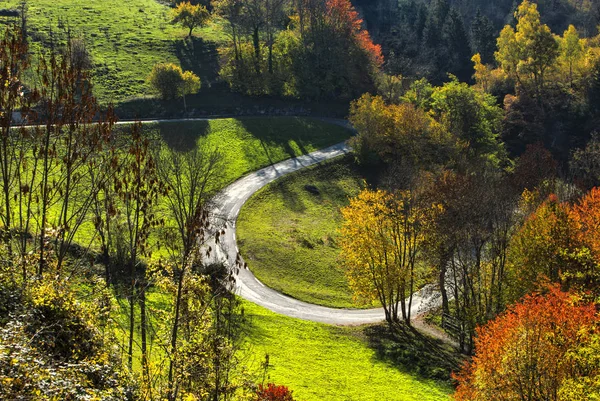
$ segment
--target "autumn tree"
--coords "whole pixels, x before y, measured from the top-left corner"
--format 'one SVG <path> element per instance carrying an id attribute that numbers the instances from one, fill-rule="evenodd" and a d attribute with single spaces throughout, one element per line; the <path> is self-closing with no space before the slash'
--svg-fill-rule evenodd
<path id="1" fill-rule="evenodd" d="M 517 299 L 534 290 L 542 283 L 548 280 L 552 282 L 562 282 L 565 272 L 581 270 L 578 266 L 580 262 L 577 257 L 577 250 L 579 246 L 577 238 L 577 227 L 569 214 L 569 206 L 559 201 L 556 195 L 552 195 L 529 216 L 511 241 L 509 258 L 511 269 L 511 276 L 512 298 Z"/>
<path id="2" fill-rule="evenodd" d="M 34 92 L 28 101 L 24 95 L 24 86 L 22 79 L 30 62 L 27 43 L 20 28 L 15 26 L 6 29 L 0 43 L 0 107 L 2 111 L 0 115 L 0 168 L 2 191 L 2 210 L 0 214 L 0 220 L 3 226 L 4 236 L 9 254 L 12 253 L 11 237 L 16 236 L 22 245 L 24 234 L 23 220 L 21 215 L 16 215 L 12 200 L 14 196 L 22 196 L 24 192 L 29 192 L 29 188 L 25 189 L 24 182 L 16 179 L 20 174 L 24 162 L 28 141 L 20 141 L 16 139 L 13 114 L 19 109 L 22 118 L 26 120 L 31 101 L 35 101 L 37 96 Z M 26 271 L 23 269 L 23 280 L 26 280 Z M 13 191 L 15 186 L 19 188 L 17 192 Z M 22 250 L 19 254 L 24 255 L 26 251 Z M 20 136 L 26 135 L 22 130 Z"/>
<path id="3" fill-rule="evenodd" d="M 358 131 L 358 135 L 352 139 L 352 144 L 359 161 L 363 163 L 371 163 L 381 161 L 388 164 L 400 161 L 404 163 L 425 169 L 429 169 L 436 165 L 441 164 L 455 153 L 455 141 L 442 126 L 423 110 L 409 103 L 387 105 L 381 97 L 366 94 L 351 104 L 350 115 L 350 120 L 354 127 Z"/>
<path id="4" fill-rule="evenodd" d="M 281 385 L 276 385 L 272 383 L 269 383 L 265 386 L 259 383 L 259 387 L 256 393 L 255 401 L 293 401 L 292 391 L 285 386 Z"/>
<path id="5" fill-rule="evenodd" d="M 92 187 L 85 173 L 89 163 L 93 163 L 103 142 L 111 133 L 113 121 L 111 116 L 106 123 L 96 124 L 93 120 L 98 116 L 99 109 L 90 84 L 89 72 L 71 56 L 70 41 L 62 55 L 54 51 L 40 56 L 37 70 L 40 86 L 38 90 L 40 100 L 37 124 L 29 132 L 33 140 L 31 158 L 25 166 L 28 170 L 25 179 L 30 180 L 31 186 L 24 182 L 21 187 L 34 191 L 33 202 L 27 195 L 15 198 L 21 200 L 29 206 L 33 205 L 36 216 L 36 238 L 38 242 L 39 262 L 38 276 L 42 276 L 45 269 L 45 260 L 48 252 L 56 252 L 57 258 L 56 272 L 60 274 L 62 266 L 79 229 L 87 219 L 97 187 Z M 27 212 L 20 206 L 21 213 Z"/>
<path id="6" fill-rule="evenodd" d="M 517 20 L 516 30 L 509 25 L 505 26 L 501 32 L 497 42 L 498 50 L 495 54 L 496 60 L 503 69 L 518 82 L 520 88 L 537 98 L 540 103 L 543 99 L 541 97 L 545 89 L 548 72 L 552 69 L 559 54 L 559 46 L 548 26 L 541 23 L 536 4 L 526 0 L 519 6 L 515 16 Z"/>
<path id="7" fill-rule="evenodd" d="M 472 360 L 455 378 L 459 384 L 453 399 L 466 401 L 519 399 L 530 400 L 571 400 L 569 386 L 580 379 L 598 374 L 598 365 L 594 364 L 588 372 L 578 368 L 586 366 L 577 359 L 578 350 L 587 347 L 594 351 L 589 357 L 597 359 L 597 348 L 593 348 L 592 327 L 598 323 L 598 317 L 593 304 L 584 304 L 573 294 L 560 291 L 558 287 L 554 286 L 548 289 L 546 294 L 534 294 L 526 296 L 522 301 L 512 306 L 504 313 L 477 330 L 478 334 L 475 341 L 475 355 Z"/>
<path id="8" fill-rule="evenodd" d="M 148 78 L 148 80 L 154 89 L 161 94 L 162 99 L 172 99 L 181 96 L 184 98 L 184 107 L 185 105 L 185 95 L 194 94 L 200 90 L 201 84 L 200 78 L 190 71 L 184 71 L 177 65 L 170 63 L 159 63 L 154 66 Z"/>
<path id="9" fill-rule="evenodd" d="M 579 269 L 565 271 L 564 277 L 569 284 L 576 289 L 590 292 L 596 296 L 600 295 L 599 287 L 600 279 L 599 273 L 600 259 L 600 188 L 596 187 L 591 190 L 570 208 L 570 217 L 573 222 L 576 232 L 576 241 L 582 246 L 576 254 L 576 257 L 579 263 L 574 266 Z"/>
<path id="10" fill-rule="evenodd" d="M 438 285 L 442 292 L 443 307 L 446 313 L 451 313 L 460 325 L 460 331 L 456 334 L 462 349 L 468 352 L 472 349 L 472 342 L 476 326 L 485 322 L 503 309 L 507 299 L 508 281 L 507 255 L 509 248 L 509 243 L 519 216 L 514 213 L 518 198 L 514 192 L 509 189 L 506 176 L 493 165 L 480 161 L 464 172 L 448 171 L 442 173 L 426 195 L 429 201 L 440 205 L 440 211 L 425 231 L 425 254 L 437 273 Z M 453 307 L 450 312 L 450 299 Z"/>
<path id="11" fill-rule="evenodd" d="M 408 323 L 411 317 L 412 295 L 422 274 L 418 260 L 418 255 L 423 241 L 421 228 L 428 217 L 428 209 L 418 205 L 415 194 L 405 191 L 395 195 L 382 191 L 363 190 L 358 196 L 350 201 L 350 205 L 342 209 L 344 221 L 341 231 L 340 247 L 342 251 L 341 255 L 348 280 L 356 299 L 369 302 L 378 301 L 384 309 L 386 320 L 391 324 L 402 320 Z"/>
<path id="12" fill-rule="evenodd" d="M 205 6 L 198 4 L 194 5 L 187 1 L 183 1 L 174 8 L 172 12 L 172 23 L 181 25 L 189 30 L 188 37 L 191 37 L 193 30 L 197 27 L 201 27 L 206 24 L 210 16 L 208 11 Z"/>
<path id="13" fill-rule="evenodd" d="M 169 364 L 168 385 L 168 396 L 174 400 L 181 384 L 182 375 L 179 349 L 180 343 L 181 318 L 185 311 L 190 311 L 189 303 L 194 301 L 186 298 L 186 288 L 194 288 L 198 291 L 209 291 L 198 285 L 202 282 L 193 277 L 192 267 L 198 273 L 198 268 L 206 258 L 200 247 L 209 239 L 210 221 L 206 205 L 208 198 L 215 186 L 215 181 L 219 181 L 222 157 L 216 149 L 200 149 L 196 147 L 184 152 L 163 146 L 156 154 L 158 174 L 168 189 L 166 198 L 170 215 L 176 224 L 172 227 L 165 227 L 163 236 L 171 255 L 173 271 L 173 280 L 176 286 L 174 297 L 175 298 L 171 329 L 170 348 L 171 359 Z M 189 333 L 185 344 L 192 344 Z M 217 231 L 216 236 L 216 243 L 222 233 Z M 202 315 L 196 319 L 208 319 Z M 193 280 L 188 286 L 187 280 Z M 208 298 L 205 294 L 201 299 Z"/>
<path id="14" fill-rule="evenodd" d="M 166 190 L 163 182 L 159 179 L 155 160 L 150 150 L 150 143 L 148 138 L 144 136 L 141 123 L 135 123 L 131 128 L 131 135 L 127 151 L 121 155 L 123 162 L 119 165 L 114 178 L 114 192 L 119 200 L 118 208 L 117 237 L 115 244 L 118 256 L 129 271 L 129 277 L 130 283 L 128 295 L 129 305 L 129 320 L 128 365 L 131 370 L 133 362 L 133 342 L 135 330 L 135 306 L 138 301 L 140 305 L 141 348 L 144 378 L 148 381 L 148 358 L 147 341 L 146 288 L 148 284 L 146 280 L 146 266 L 141 257 L 148 257 L 151 253 L 152 248 L 149 243 L 150 235 L 153 229 L 160 225 L 164 219 L 157 212 L 156 207 L 159 197 L 163 196 Z"/>
<path id="15" fill-rule="evenodd" d="M 569 82 L 571 87 L 573 87 L 574 81 L 574 68 L 585 55 L 585 50 L 584 41 L 579 36 L 579 34 L 574 26 L 570 25 L 568 29 L 564 33 L 560 41 L 560 59 L 568 67 Z"/>

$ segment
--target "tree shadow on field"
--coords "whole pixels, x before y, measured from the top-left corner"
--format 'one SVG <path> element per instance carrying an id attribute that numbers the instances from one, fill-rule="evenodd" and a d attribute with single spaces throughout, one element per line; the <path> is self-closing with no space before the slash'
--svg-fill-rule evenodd
<path id="1" fill-rule="evenodd" d="M 311 120 L 303 118 L 291 117 L 273 117 L 268 119 L 250 117 L 237 120 L 249 134 L 254 138 L 260 141 L 260 148 L 256 147 L 247 149 L 247 156 L 253 157 L 257 154 L 264 153 L 272 164 L 272 159 L 269 149 L 280 148 L 290 158 L 291 158 L 309 153 L 304 144 L 305 141 L 312 139 L 312 132 L 314 131 Z M 298 149 L 292 148 L 290 142 L 294 142 Z"/>
<path id="2" fill-rule="evenodd" d="M 209 129 L 209 121 L 194 121 L 192 122 L 163 122 L 159 123 L 159 133 L 164 142 L 168 145 L 170 149 L 181 152 L 190 151 L 196 147 L 199 138 L 207 134 Z"/>
<path id="3" fill-rule="evenodd" d="M 438 340 L 423 334 L 413 328 L 403 324 L 398 324 L 391 328 L 385 324 L 367 326 L 364 331 L 370 347 L 375 350 L 377 359 L 388 363 L 404 371 L 414 373 L 424 378 L 442 381 L 451 383 L 451 373 L 458 371 L 464 358 L 456 349 Z"/>
<path id="4" fill-rule="evenodd" d="M 196 37 L 190 37 L 177 41 L 174 46 L 175 53 L 179 60 L 181 67 L 184 71 L 191 71 L 201 78 L 202 87 L 209 88 L 215 85 L 219 80 L 219 57 L 216 43 Z"/>

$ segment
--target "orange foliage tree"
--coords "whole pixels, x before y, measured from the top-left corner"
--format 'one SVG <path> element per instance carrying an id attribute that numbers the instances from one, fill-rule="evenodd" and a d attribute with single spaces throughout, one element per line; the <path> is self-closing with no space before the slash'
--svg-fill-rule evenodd
<path id="1" fill-rule="evenodd" d="M 592 290 L 597 296 L 600 288 L 600 192 L 600 188 L 593 188 L 577 203 L 570 210 L 570 217 L 576 229 L 576 237 L 581 247 L 577 255 L 580 262 L 578 266 L 579 270 L 570 273 L 568 278 L 575 282 L 579 287 L 585 290 Z"/>
<path id="2" fill-rule="evenodd" d="M 535 294 L 526 296 L 523 301 L 509 308 L 506 312 L 484 326 L 478 328 L 478 335 L 475 341 L 476 354 L 460 373 L 454 376 L 459 384 L 453 399 L 463 401 L 526 400 L 551 400 L 555 401 L 571 399 L 572 382 L 581 382 L 581 376 L 597 377 L 600 368 L 597 363 L 593 368 L 584 363 L 586 369 L 580 369 L 580 362 L 575 356 L 578 350 L 585 345 L 588 350 L 596 341 L 591 328 L 599 321 L 593 304 L 581 304 L 575 295 L 562 291 L 556 286 L 552 286 L 546 295 Z"/>
<path id="3" fill-rule="evenodd" d="M 261 384 L 259 384 L 255 400 L 258 401 L 293 401 L 293 397 L 292 392 L 287 386 L 281 385 L 276 385 L 272 383 L 268 383 L 266 387 Z"/>

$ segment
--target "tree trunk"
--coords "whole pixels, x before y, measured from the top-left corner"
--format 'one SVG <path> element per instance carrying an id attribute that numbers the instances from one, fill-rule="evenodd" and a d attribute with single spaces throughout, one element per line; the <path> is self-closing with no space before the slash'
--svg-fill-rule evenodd
<path id="1" fill-rule="evenodd" d="M 131 283 L 129 305 L 130 303 L 129 320 L 129 333 L 128 356 L 128 366 L 131 372 L 133 364 L 133 343 L 135 324 L 134 306 L 135 304 L 135 291 L 136 287 L 135 282 L 135 261 L 131 261 L 130 265 Z"/>
<path id="2" fill-rule="evenodd" d="M 273 75 L 273 35 L 270 31 L 268 41 L 269 39 L 268 54 L 268 72 Z"/>
<path id="3" fill-rule="evenodd" d="M 169 400 L 174 400 L 176 397 L 174 390 L 174 373 L 176 360 L 178 331 L 183 287 L 185 272 L 185 260 L 179 274 L 175 308 L 175 313 L 172 330 L 171 343 L 171 357 L 169 366 L 168 383 Z"/>
<path id="4" fill-rule="evenodd" d="M 439 269 L 440 267 L 440 272 L 438 278 L 438 283 L 442 299 L 442 307 L 443 313 L 448 314 L 450 312 L 449 308 L 449 304 L 447 290 L 445 284 L 445 278 L 447 270 L 447 264 L 448 262 L 446 254 L 441 257 Z"/>
<path id="5" fill-rule="evenodd" d="M 141 344 L 142 362 L 143 376 L 147 383 L 149 383 L 149 369 L 148 365 L 147 344 L 147 325 L 146 302 L 146 286 L 147 284 L 144 276 L 141 283 L 140 294 L 140 314 L 141 336 Z"/>
<path id="6" fill-rule="evenodd" d="M 255 55 L 255 69 L 257 74 L 260 74 L 260 49 L 259 32 L 259 28 L 254 26 L 253 31 L 253 43 Z"/>

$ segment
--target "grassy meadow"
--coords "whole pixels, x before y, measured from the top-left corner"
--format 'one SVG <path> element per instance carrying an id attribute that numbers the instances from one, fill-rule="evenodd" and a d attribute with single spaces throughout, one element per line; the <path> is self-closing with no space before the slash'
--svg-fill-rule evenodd
<path id="1" fill-rule="evenodd" d="M 155 0 L 132 0 L 128 1 L 108 0 L 36 0 L 27 2 L 28 33 L 34 56 L 42 48 L 47 48 L 53 40 L 60 44 L 66 41 L 66 31 L 70 29 L 71 37 L 84 39 L 92 58 L 95 93 L 101 103 L 119 103 L 128 99 L 150 95 L 151 91 L 146 79 L 155 63 L 170 62 L 182 65 L 184 69 L 192 69 L 208 86 L 215 77 L 215 43 L 226 39 L 218 24 L 212 23 L 194 33 L 199 39 L 195 41 L 184 40 L 187 35 L 187 30 L 171 23 L 169 3 Z M 17 8 L 22 0 L 8 0 L 1 3 L 0 8 Z"/>
<path id="2" fill-rule="evenodd" d="M 288 385 L 294 392 L 295 399 L 306 401 L 347 401 L 423 401 L 446 400 L 453 389 L 448 383 L 427 379 L 414 372 L 410 364 L 398 364 L 378 352 L 374 340 L 364 333 L 369 333 L 371 326 L 341 327 L 309 322 L 278 315 L 251 303 L 244 302 L 245 311 L 250 323 L 248 338 L 250 349 L 258 363 L 264 358 L 264 354 L 268 354 L 271 367 L 268 380 Z M 409 348 L 414 344 L 408 343 L 400 346 Z"/>
<path id="3" fill-rule="evenodd" d="M 343 127 L 308 118 L 287 117 L 257 118 L 234 118 L 178 122 L 164 122 L 143 124 L 144 134 L 164 143 L 170 148 L 179 151 L 191 150 L 195 147 L 202 149 L 217 149 L 221 156 L 220 169 L 214 180 L 207 189 L 208 193 L 214 193 L 246 174 L 280 161 L 305 154 L 343 141 L 349 138 L 352 133 Z M 84 244 L 89 244 L 95 232 L 94 226 L 91 219 L 81 227 L 76 240 Z M 163 208 L 168 225 L 172 223 L 168 216 L 168 202 L 164 197 L 159 207 Z M 130 128 L 128 124 L 117 125 L 118 134 L 125 136 Z M 154 253 L 161 256 L 161 250 L 157 249 Z M 154 146 L 160 146 L 159 142 Z"/>
<path id="4" fill-rule="evenodd" d="M 353 161 L 353 156 L 346 156 L 283 177 L 256 193 L 242 208 L 237 225 L 237 236 L 240 250 L 253 273 L 266 285 L 293 297 L 307 302 L 334 307 L 356 307 L 343 272 L 338 263 L 339 249 L 337 245 L 338 230 L 343 220 L 339 208 L 348 204 L 350 197 L 356 196 L 364 185 L 363 175 Z"/>

